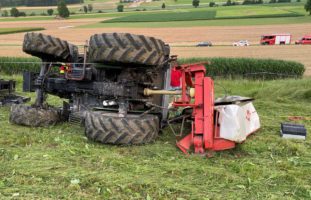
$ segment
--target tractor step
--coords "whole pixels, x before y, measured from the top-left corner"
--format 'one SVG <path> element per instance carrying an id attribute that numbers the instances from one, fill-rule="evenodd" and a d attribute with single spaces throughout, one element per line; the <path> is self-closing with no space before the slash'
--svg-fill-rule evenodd
<path id="1" fill-rule="evenodd" d="M 70 113 L 69 118 L 69 120 L 68 120 L 70 124 L 80 126 L 84 126 L 84 121 L 85 121 L 84 117 L 77 113 Z"/>
<path id="2" fill-rule="evenodd" d="M 92 80 L 92 70 L 89 68 L 85 69 L 85 72 L 83 68 L 81 68 L 75 67 L 77 68 L 73 68 L 71 72 L 67 75 L 71 78 L 69 79 L 79 79 L 88 80 Z"/>
<path id="3" fill-rule="evenodd" d="M 73 69 L 70 75 L 72 78 L 80 78 L 83 74 L 83 69 L 79 69 L 75 68 L 76 69 Z"/>

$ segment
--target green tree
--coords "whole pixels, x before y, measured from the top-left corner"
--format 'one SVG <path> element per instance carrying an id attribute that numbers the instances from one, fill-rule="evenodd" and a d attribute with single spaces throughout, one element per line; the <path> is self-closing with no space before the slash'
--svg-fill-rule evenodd
<path id="1" fill-rule="evenodd" d="M 196 8 L 199 6 L 200 0 L 193 0 L 192 3 L 192 5 Z"/>
<path id="2" fill-rule="evenodd" d="M 60 0 L 59 2 L 58 0 L 58 5 L 57 9 L 60 17 L 67 18 L 70 16 L 70 13 L 68 8 L 64 0 Z"/>
<path id="3" fill-rule="evenodd" d="M 2 14 L 3 17 L 8 17 L 9 15 L 8 11 L 6 10 L 4 10 Z"/>
<path id="4" fill-rule="evenodd" d="M 52 16 L 54 12 L 54 10 L 52 9 L 48 9 L 47 12 L 49 16 Z"/>
<path id="5" fill-rule="evenodd" d="M 15 7 L 11 9 L 10 12 L 11 16 L 14 17 L 18 17 L 19 16 L 19 12 L 17 8 L 16 9 Z"/>
<path id="6" fill-rule="evenodd" d="M 26 16 L 27 16 L 25 12 L 19 12 L 19 14 L 18 12 L 19 16 L 25 17 Z"/>
<path id="7" fill-rule="evenodd" d="M 124 8 L 124 6 L 122 5 L 118 5 L 117 8 L 118 13 L 119 12 L 123 12 Z"/>
<path id="8" fill-rule="evenodd" d="M 162 5 L 162 9 L 165 9 L 166 6 L 164 2 Z"/>
<path id="9" fill-rule="evenodd" d="M 88 6 L 87 7 L 89 12 L 92 12 L 93 10 L 93 5 L 92 4 L 88 4 Z"/>
<path id="10" fill-rule="evenodd" d="M 88 11 L 88 10 L 87 6 L 83 6 L 83 9 L 86 14 Z"/>
<path id="11" fill-rule="evenodd" d="M 215 6 L 215 2 L 210 2 L 209 5 L 209 7 L 214 7 Z"/>
<path id="12" fill-rule="evenodd" d="M 311 15 L 311 0 L 308 0 L 305 5 L 306 6 L 304 6 L 306 11 L 310 13 L 308 14 Z"/>
<path id="13" fill-rule="evenodd" d="M 224 5 L 228 6 L 231 6 L 232 4 L 231 0 L 227 0 L 226 4 Z"/>

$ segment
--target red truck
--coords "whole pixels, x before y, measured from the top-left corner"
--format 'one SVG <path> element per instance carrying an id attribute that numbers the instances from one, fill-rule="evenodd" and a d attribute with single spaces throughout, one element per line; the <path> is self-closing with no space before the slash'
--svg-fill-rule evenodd
<path id="1" fill-rule="evenodd" d="M 311 35 L 308 35 L 301 38 L 301 39 L 295 42 L 295 44 L 307 45 L 311 45 Z"/>
<path id="2" fill-rule="evenodd" d="M 261 37 L 260 44 L 263 45 L 283 45 L 290 44 L 291 42 L 291 37 L 293 37 L 289 34 L 270 34 L 268 35 L 264 35 Z"/>

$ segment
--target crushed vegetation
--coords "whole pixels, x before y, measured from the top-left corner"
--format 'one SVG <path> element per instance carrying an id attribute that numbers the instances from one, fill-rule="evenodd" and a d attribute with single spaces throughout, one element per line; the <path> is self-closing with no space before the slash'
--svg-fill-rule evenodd
<path id="1" fill-rule="evenodd" d="M 72 126 L 67 123 L 47 128 L 33 128 L 11 125 L 8 121 L 10 108 L 0 107 L 0 199 L 18 198 L 27 199 L 121 199 L 267 199 L 311 199 L 311 179 L 310 175 L 311 161 L 311 139 L 307 136 L 307 141 L 287 140 L 280 138 L 279 133 L 281 122 L 287 121 L 287 115 L 311 116 L 310 97 L 311 79 L 293 79 L 266 81 L 252 80 L 222 80 L 218 79 L 215 84 L 216 96 L 222 96 L 226 94 L 236 94 L 256 98 L 255 105 L 261 119 L 262 129 L 234 150 L 215 153 L 212 158 L 197 156 L 184 156 L 175 146 L 175 138 L 169 129 L 165 129 L 156 142 L 152 144 L 143 146 L 116 146 L 104 145 L 91 142 L 86 139 L 83 128 Z M 61 99 L 49 96 L 49 104 L 61 105 Z M 305 125 L 310 133 L 311 127 L 311 121 L 299 121 Z M 21 88 L 22 76 L 14 75 L 18 82 L 18 88 Z M 12 76 L 3 76 L 7 78 Z"/>

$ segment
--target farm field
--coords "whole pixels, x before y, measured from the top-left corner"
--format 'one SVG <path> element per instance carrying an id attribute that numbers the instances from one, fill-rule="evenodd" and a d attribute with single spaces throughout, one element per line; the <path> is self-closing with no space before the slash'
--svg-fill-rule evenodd
<path id="1" fill-rule="evenodd" d="M 84 13 L 83 10 L 83 6 L 86 5 L 91 4 L 95 7 L 94 12 L 96 12 L 99 10 L 115 9 L 117 4 L 120 1 L 114 0 L 103 0 L 99 1 L 83 1 L 86 3 L 82 4 L 74 4 L 68 5 L 69 10 L 70 12 L 79 13 Z M 39 7 L 41 6 L 33 7 L 20 6 L 19 5 L 18 10 L 24 12 L 29 15 L 29 14 L 33 13 L 37 15 L 39 15 L 43 13 L 47 13 L 47 9 L 53 9 L 57 14 L 57 6 L 55 6 Z M 8 11 L 12 8 L 6 7 L 8 8 L 4 7 L 2 10 L 2 11 L 6 10 Z"/>
<path id="2" fill-rule="evenodd" d="M 136 11 L 136 8 L 130 8 L 125 8 L 125 12 L 121 12 L 117 13 L 115 9 L 111 10 L 112 9 L 105 10 L 99 9 L 104 13 L 97 13 L 96 7 L 94 7 L 94 11 L 91 13 L 85 14 L 80 11 L 81 7 L 77 7 L 78 10 L 72 11 L 76 13 L 75 15 L 71 15 L 70 19 L 96 18 L 126 17 L 127 16 L 137 15 L 141 15 L 148 18 L 148 15 L 168 13 L 178 13 L 182 14 L 187 12 L 216 11 L 216 18 L 227 18 L 238 17 L 253 16 L 278 15 L 289 16 L 304 15 L 306 14 L 303 8 L 303 3 L 293 3 L 291 4 L 270 4 L 264 5 L 230 6 L 223 6 L 211 8 L 204 7 L 194 8 L 190 5 L 189 7 L 183 8 L 172 8 L 162 9 L 150 7 L 151 8 L 144 8 L 147 10 L 142 12 L 143 8 L 137 8 L 137 9 L 142 11 Z M 0 20 L 7 21 L 20 21 L 43 20 L 54 20 L 54 16 L 32 16 L 28 17 L 24 17 L 14 18 L 8 17 L 4 18 L 0 18 Z M 29 14 L 32 12 L 39 14 L 47 10 L 40 10 L 41 8 L 34 7 L 34 11 L 29 8 L 28 7 L 27 14 Z M 186 21 L 192 20 L 191 15 Z"/>
<path id="3" fill-rule="evenodd" d="M 293 41 L 298 39 L 307 33 L 306 30 L 311 29 L 311 23 L 297 24 L 290 24 L 286 26 L 280 25 L 245 26 L 228 26 L 220 27 L 216 26 L 196 27 L 182 27 L 160 28 L 85 28 L 81 29 L 76 27 L 80 24 L 86 24 L 98 19 L 87 19 L 83 20 L 69 20 L 61 24 L 53 21 L 40 22 L 40 21 L 31 23 L 29 22 L 22 23 L 18 22 L 11 22 L 0 24 L 0 28 L 11 26 L 26 26 L 28 25 L 46 28 L 42 33 L 49 34 L 56 36 L 77 44 L 83 44 L 93 34 L 104 32 L 130 32 L 136 34 L 140 34 L 153 36 L 173 45 L 179 45 L 188 44 L 193 45 L 200 41 L 211 40 L 216 45 L 231 45 L 236 40 L 247 39 L 254 45 L 258 45 L 261 35 L 264 34 L 278 32 L 285 33 L 290 32 L 293 36 Z M 0 36 L 0 43 L 5 42 L 14 44 L 21 44 L 23 37 L 23 33 L 13 34 L 8 39 L 5 35 Z M 72 35 L 73 32 L 78 32 L 79 34 Z M 166 34 L 169 32 L 174 34 Z M 69 27 L 67 28 L 61 28 L 63 27 Z M 19 40 L 19 43 L 15 42 Z"/>
<path id="4" fill-rule="evenodd" d="M 135 28 L 152 28 L 175 27 L 190 27 L 223 26 L 246 26 L 269 25 L 278 25 L 299 24 L 310 23 L 310 17 L 275 17 L 273 18 L 259 18 L 237 19 L 231 19 L 211 20 L 207 20 L 185 21 L 163 22 L 140 22 L 130 23 L 126 22 L 110 23 L 97 23 L 84 25 L 79 28 L 118 28 L 122 27 Z"/>
<path id="5" fill-rule="evenodd" d="M 84 4 L 70 5 L 69 10 L 76 13 L 65 20 L 56 20 L 54 16 L 39 16 L 12 18 L 0 17 L 0 57 L 30 57 L 21 50 L 25 32 L 29 27 L 42 28 L 39 32 L 61 38 L 79 46 L 81 53 L 83 44 L 94 34 L 106 32 L 125 32 L 150 36 L 161 39 L 171 45 L 171 55 L 178 55 L 183 63 L 185 58 L 219 57 L 238 58 L 269 58 L 296 61 L 307 67 L 303 79 L 291 79 L 266 81 L 262 80 L 231 79 L 215 78 L 215 86 L 216 98 L 226 95 L 239 95 L 256 98 L 254 104 L 260 116 L 262 128 L 248 139 L 245 143 L 238 145 L 236 149 L 216 153 L 210 158 L 192 155 L 184 156 L 175 146 L 176 138 L 168 128 L 163 129 L 157 140 L 149 145 L 133 146 L 114 146 L 97 144 L 88 140 L 84 134 L 84 128 L 65 123 L 50 127 L 40 128 L 31 128 L 9 124 L 10 107 L 0 107 L 0 199 L 170 199 L 174 200 L 199 199 L 286 199 L 311 199 L 311 139 L 308 135 L 307 141 L 287 140 L 280 138 L 280 123 L 288 121 L 288 116 L 299 116 L 310 117 L 311 109 L 311 45 L 293 45 L 294 41 L 311 32 L 311 17 L 307 15 L 303 7 L 305 0 L 299 3 L 287 3 L 241 6 L 220 6 L 212 8 L 208 7 L 210 0 L 200 0 L 200 8 L 193 8 L 191 0 L 146 1 L 142 3 L 125 4 L 125 12 L 116 12 L 117 0 L 85 0 Z M 260 35 L 271 33 L 292 33 L 292 45 L 273 46 L 259 46 Z M 22 93 L 22 74 L 6 75 L 2 70 L 0 78 L 17 80 L 17 93 L 29 97 L 34 101 L 35 93 Z M 49 7 L 19 7 L 20 11 L 39 14 L 46 11 Z M 63 99 L 49 95 L 48 100 L 49 104 L 61 107 Z M 240 40 L 249 40 L 251 47 L 233 47 L 232 43 Z M 82 5 L 93 4 L 94 12 L 90 14 L 82 14 Z M 210 40 L 214 47 L 196 47 L 197 43 Z M 305 125 L 309 134 L 311 130 L 311 120 L 296 121 Z M 20 66 L 16 62 L 14 67 L 7 65 L 7 69 L 12 70 Z M 286 65 L 279 61 L 281 68 L 285 66 L 291 69 L 292 63 Z M 232 65 L 225 59 L 224 63 L 231 66 L 239 65 L 237 61 Z M 263 68 L 262 62 L 256 61 L 259 69 Z M 164 1 L 167 9 L 160 9 Z M 22 70 L 28 66 L 20 63 Z M 226 3 L 221 0 L 215 0 L 220 4 Z M 236 67 L 231 67 L 231 71 L 236 71 Z M 4 63 L 11 59 L 3 58 Z M 271 65 L 265 64 L 266 70 Z M 300 69 L 302 75 L 302 67 L 299 63 Z M 104 13 L 97 13 L 100 9 Z"/>
<path id="6" fill-rule="evenodd" d="M 277 47 L 279 46 L 271 47 L 266 47 L 256 46 L 243 48 L 227 46 L 213 47 L 212 48 L 206 47 L 200 47 L 178 46 L 172 46 L 171 50 L 173 55 L 177 55 L 181 58 L 202 57 L 234 57 L 238 58 L 242 57 L 253 58 L 264 58 L 279 59 L 295 61 L 299 62 L 305 65 L 306 69 L 305 74 L 307 76 L 311 76 L 311 62 L 308 56 L 311 50 L 311 46 L 287 46 Z M 22 53 L 20 45 L 2 46 L 1 47 L 0 56 L 6 56 L 10 55 L 12 56 L 25 57 L 29 55 Z M 278 51 L 277 55 L 274 51 Z"/>
<path id="7" fill-rule="evenodd" d="M 282 25 L 243 26 L 228 26 L 182 27 L 160 28 L 80 28 L 78 26 L 95 22 L 102 19 L 93 19 L 67 20 L 61 24 L 54 21 L 45 21 L 23 22 L 7 22 L 0 25 L 0 28 L 5 27 L 16 27 L 17 25 L 26 27 L 30 25 L 40 27 L 47 29 L 41 32 L 52 35 L 69 41 L 78 45 L 83 45 L 90 36 L 97 33 L 106 32 L 130 32 L 136 34 L 140 34 L 152 36 L 162 39 L 172 46 L 172 53 L 183 57 L 222 57 L 226 56 L 231 57 L 244 57 L 271 58 L 291 60 L 297 61 L 302 63 L 307 67 L 306 75 L 311 75 L 311 61 L 309 57 L 311 46 L 297 46 L 293 45 L 287 46 L 258 46 L 260 36 L 265 33 L 284 32 L 290 32 L 293 36 L 293 42 L 306 34 L 306 30 L 311 30 L 311 23 Z M 18 34 L 12 34 L 9 38 L 5 35 L 0 36 L 0 41 L 1 47 L 0 52 L 0 56 L 27 56 L 22 51 L 21 46 L 24 34 L 19 32 Z M 252 46 L 247 48 L 241 47 L 231 47 L 232 42 L 243 39 L 249 40 Z M 211 48 L 202 48 L 194 47 L 199 41 L 212 41 L 215 46 Z M 77 27 L 79 28 L 61 28 L 63 27 Z M 78 30 L 79 34 L 72 34 Z M 167 34 L 168 32 L 174 34 Z"/>
<path id="8" fill-rule="evenodd" d="M 265 15 L 269 16 L 272 15 L 279 16 L 277 15 L 289 16 L 287 17 L 293 16 L 299 14 L 305 15 L 303 8 L 295 6 L 280 7 L 274 6 L 259 6 L 253 5 L 251 6 L 228 6 L 208 8 L 196 8 L 178 9 L 174 9 L 174 11 L 168 12 L 165 10 L 159 11 L 154 13 L 146 12 L 137 13 L 132 15 L 118 18 L 108 21 L 109 22 L 140 22 L 141 20 L 150 21 L 176 21 L 171 16 L 177 15 L 181 16 L 179 20 L 182 21 L 194 21 L 200 19 L 214 19 L 241 17 L 239 18 L 245 17 L 260 16 L 265 17 Z M 202 16 L 205 12 L 208 17 L 202 18 L 197 18 L 198 16 Z M 294 9 L 296 9 L 301 12 L 293 12 Z M 215 15 L 209 15 L 209 13 L 212 13 L 215 12 Z M 138 17 L 141 16 L 141 18 Z"/>
<path id="9" fill-rule="evenodd" d="M 0 35 L 4 35 L 17 33 L 24 32 L 37 31 L 44 30 L 44 28 L 0 28 Z"/>
<path id="10" fill-rule="evenodd" d="M 0 124 L 1 128 L 0 137 L 0 199 L 15 198 L 29 199 L 38 198 L 61 199 L 76 199 L 80 198 L 91 199 L 134 199 L 250 199 L 254 198 L 263 199 L 277 199 L 281 196 L 285 199 L 309 199 L 311 189 L 310 162 L 311 154 L 310 137 L 305 141 L 286 140 L 279 137 L 280 122 L 286 121 L 287 116 L 297 115 L 308 116 L 311 111 L 309 104 L 311 81 L 310 78 L 299 80 L 259 81 L 233 80 L 216 80 L 216 96 L 223 96 L 223 87 L 232 94 L 256 97 L 255 106 L 261 118 L 262 129 L 251 137 L 243 144 L 233 150 L 216 153 L 211 159 L 199 156 L 184 156 L 175 146 L 175 138 L 169 129 L 165 129 L 156 142 L 146 146 L 121 147 L 102 145 L 88 141 L 84 135 L 83 128 L 63 124 L 52 127 L 35 129 L 13 125 L 8 123 L 9 108 L 0 107 Z M 49 96 L 49 103 L 56 105 L 61 105 L 60 99 Z M 17 75 L 12 77 L 4 76 L 4 78 L 13 78 L 18 80 L 18 88 L 21 88 L 21 76 Z M 311 128 L 311 121 L 302 121 L 310 132 Z"/>
<path id="11" fill-rule="evenodd" d="M 311 46 L 289 46 L 285 47 L 275 46 L 270 47 L 254 46 L 245 48 L 227 47 L 217 47 L 213 48 L 203 47 L 172 47 L 172 51 L 178 55 L 182 58 L 197 57 L 226 57 L 237 58 L 241 57 L 254 58 L 266 58 L 286 60 L 296 61 L 301 63 L 305 65 L 306 69 L 305 74 L 307 76 L 311 76 L 311 61 L 307 53 L 311 51 Z"/>

